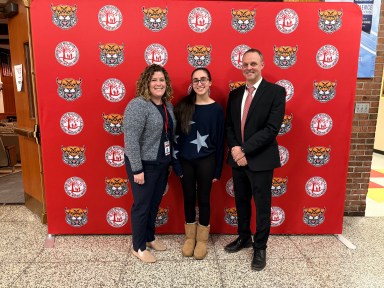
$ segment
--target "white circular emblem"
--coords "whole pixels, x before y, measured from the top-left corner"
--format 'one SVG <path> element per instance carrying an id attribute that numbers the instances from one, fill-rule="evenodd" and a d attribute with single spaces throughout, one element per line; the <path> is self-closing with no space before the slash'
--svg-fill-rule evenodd
<path id="1" fill-rule="evenodd" d="M 57 60 L 61 65 L 68 66 L 72 66 L 76 64 L 79 58 L 79 53 L 78 49 L 74 44 L 70 42 L 65 41 L 58 44 L 55 49 L 55 56 Z"/>
<path id="2" fill-rule="evenodd" d="M 110 78 L 105 81 L 102 86 L 102 93 L 105 98 L 106 99 L 111 102 L 118 102 L 122 100 L 124 98 L 125 94 L 125 87 L 123 83 L 119 80 L 114 78 Z"/>
<path id="3" fill-rule="evenodd" d="M 233 182 L 233 178 L 231 178 L 227 181 L 226 186 L 226 191 L 228 194 L 229 195 L 232 197 L 234 197 L 234 191 Z"/>
<path id="4" fill-rule="evenodd" d="M 331 45 L 323 45 L 318 51 L 316 55 L 316 59 L 317 63 L 321 68 L 325 69 L 329 69 L 335 66 L 337 63 L 339 59 L 339 53 L 336 47 L 335 47 Z"/>
<path id="5" fill-rule="evenodd" d="M 291 33 L 297 28 L 299 21 L 297 13 L 294 10 L 290 9 L 283 9 L 277 14 L 275 22 L 276 28 L 281 32 L 286 34 Z"/>
<path id="6" fill-rule="evenodd" d="M 124 165 L 124 149 L 120 146 L 110 146 L 105 153 L 105 159 L 108 164 L 113 167 L 120 167 Z"/>
<path id="7" fill-rule="evenodd" d="M 292 83 L 290 81 L 286 80 L 280 80 L 275 83 L 276 84 L 282 86 L 286 91 L 286 102 L 290 101 L 294 95 L 294 87 Z"/>
<path id="8" fill-rule="evenodd" d="M 325 194 L 325 193 L 327 189 L 327 184 L 325 180 L 321 177 L 312 177 L 306 182 L 305 189 L 307 194 L 312 197 L 319 197 Z"/>
<path id="9" fill-rule="evenodd" d="M 285 213 L 283 209 L 281 208 L 276 206 L 272 206 L 271 209 L 271 227 L 275 227 L 279 226 L 284 222 L 285 218 Z"/>
<path id="10" fill-rule="evenodd" d="M 98 16 L 98 20 L 101 26 L 106 30 L 110 31 L 114 31 L 118 29 L 121 26 L 122 22 L 122 14 L 118 8 L 112 5 L 106 5 L 100 9 Z"/>
<path id="11" fill-rule="evenodd" d="M 250 47 L 246 45 L 238 45 L 232 50 L 231 57 L 231 61 L 234 67 L 235 67 L 238 69 L 242 69 L 242 61 L 243 55 L 246 51 L 250 49 Z"/>
<path id="12" fill-rule="evenodd" d="M 324 113 L 321 113 L 314 116 L 311 122 L 311 129 L 313 133 L 319 136 L 322 136 L 326 134 L 332 129 L 333 123 L 332 119 L 329 115 Z"/>
<path id="13" fill-rule="evenodd" d="M 78 198 L 83 196 L 86 192 L 87 188 L 86 184 L 83 179 L 82 179 L 78 177 L 69 177 L 64 184 L 64 189 L 67 195 L 73 198 Z"/>
<path id="14" fill-rule="evenodd" d="M 83 120 L 79 114 L 72 112 L 68 112 L 64 114 L 63 114 L 60 120 L 60 124 L 61 128 L 66 134 L 73 135 L 79 134 L 82 130 L 84 126 Z"/>
<path id="15" fill-rule="evenodd" d="M 115 228 L 119 228 L 122 227 L 127 223 L 128 219 L 128 214 L 126 210 L 120 207 L 114 207 L 107 212 L 106 221 L 107 219 L 108 224 Z"/>
<path id="16" fill-rule="evenodd" d="M 210 27 L 212 22 L 212 19 L 210 14 L 209 11 L 204 8 L 200 7 L 197 7 L 190 12 L 188 16 L 188 23 L 190 28 L 194 31 L 200 33 L 206 32 Z"/>
<path id="17" fill-rule="evenodd" d="M 284 147 L 279 145 L 278 147 L 280 158 L 280 162 L 282 167 L 283 166 L 288 162 L 289 158 L 289 151 Z"/>
<path id="18" fill-rule="evenodd" d="M 150 45 L 145 49 L 144 55 L 144 59 L 148 65 L 157 64 L 161 66 L 164 66 L 167 62 L 168 58 L 168 54 L 167 51 L 164 46 L 155 43 Z"/>

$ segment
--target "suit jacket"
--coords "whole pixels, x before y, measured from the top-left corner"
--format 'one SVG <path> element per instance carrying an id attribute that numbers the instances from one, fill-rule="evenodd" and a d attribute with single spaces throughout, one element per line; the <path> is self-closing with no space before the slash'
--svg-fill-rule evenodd
<path id="1" fill-rule="evenodd" d="M 268 82 L 263 79 L 260 84 L 253 98 L 247 117 L 244 129 L 244 143 L 242 143 L 241 130 L 241 104 L 243 95 L 246 87 L 242 86 L 230 92 L 226 112 L 226 132 L 229 151 L 227 159 L 227 163 L 233 167 L 239 167 L 231 155 L 231 148 L 235 146 L 242 146 L 247 160 L 249 169 L 253 171 L 258 171 L 271 170 L 280 166 L 280 159 L 276 137 L 279 131 L 284 117 L 285 109 L 285 100 L 286 92 L 284 88 L 278 85 Z"/>

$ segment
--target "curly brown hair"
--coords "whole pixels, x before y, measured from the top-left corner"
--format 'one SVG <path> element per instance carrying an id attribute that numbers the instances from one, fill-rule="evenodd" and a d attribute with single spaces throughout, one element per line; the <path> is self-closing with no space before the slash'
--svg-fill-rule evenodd
<path id="1" fill-rule="evenodd" d="M 136 97 L 142 97 L 149 102 L 151 94 L 149 89 L 149 85 L 151 81 L 152 77 L 155 72 L 161 72 L 164 74 L 166 85 L 166 90 L 162 98 L 165 101 L 170 101 L 173 97 L 173 90 L 171 85 L 171 81 L 167 72 L 164 67 L 161 66 L 156 64 L 152 64 L 152 65 L 147 66 L 141 74 L 140 77 L 137 82 L 136 87 Z"/>

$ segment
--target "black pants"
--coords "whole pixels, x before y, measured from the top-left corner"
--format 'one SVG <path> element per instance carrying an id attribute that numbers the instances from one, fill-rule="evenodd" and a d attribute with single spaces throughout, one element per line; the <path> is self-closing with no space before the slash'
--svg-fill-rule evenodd
<path id="1" fill-rule="evenodd" d="M 193 160 L 180 159 L 183 172 L 183 176 L 181 179 L 184 197 L 184 205 L 185 219 L 186 223 L 192 223 L 196 221 L 196 196 L 197 194 L 197 199 L 199 211 L 199 223 L 204 226 L 208 226 L 210 221 L 210 195 L 216 164 L 215 154 L 212 154 L 206 157 Z"/>
<path id="2" fill-rule="evenodd" d="M 252 209 L 251 205 L 252 195 L 256 208 L 256 232 L 254 235 L 254 241 L 253 245 L 255 249 L 266 249 L 270 231 L 271 221 L 270 223 L 271 207 L 271 187 L 273 175 L 273 170 L 252 172 L 248 167 L 232 168 L 235 195 L 235 199 L 238 218 L 238 233 L 240 237 L 248 238 L 251 236 L 250 223 Z"/>
<path id="3" fill-rule="evenodd" d="M 168 170 L 169 164 L 153 165 L 143 165 L 145 183 L 141 185 L 134 183 L 133 176 L 128 158 L 125 156 L 125 164 L 132 190 L 133 198 L 134 201 L 131 210 L 132 240 L 133 248 L 136 252 L 139 248 L 143 252 L 146 248 L 146 242 L 152 242 L 155 238 L 155 223 L 158 210 L 161 201 L 165 190 L 168 178 Z"/>

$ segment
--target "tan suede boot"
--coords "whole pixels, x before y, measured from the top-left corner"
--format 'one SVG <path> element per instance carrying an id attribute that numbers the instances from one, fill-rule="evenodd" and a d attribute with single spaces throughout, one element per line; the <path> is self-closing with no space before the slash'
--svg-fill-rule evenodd
<path id="1" fill-rule="evenodd" d="M 207 248 L 210 226 L 203 226 L 199 224 L 198 226 L 197 224 L 197 233 L 196 238 L 197 242 L 194 251 L 194 257 L 195 259 L 200 260 L 204 259 L 207 253 Z"/>
<path id="2" fill-rule="evenodd" d="M 185 226 L 185 231 L 186 239 L 183 246 L 182 251 L 183 256 L 188 257 L 192 257 L 196 242 L 196 228 L 197 224 L 195 223 L 186 223 Z"/>

